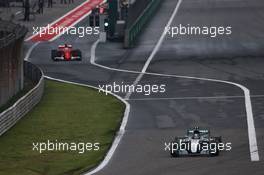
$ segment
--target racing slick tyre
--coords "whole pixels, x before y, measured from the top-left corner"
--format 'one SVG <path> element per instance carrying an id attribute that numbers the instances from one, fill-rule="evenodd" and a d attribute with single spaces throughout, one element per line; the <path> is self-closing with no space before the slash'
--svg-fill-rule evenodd
<path id="1" fill-rule="evenodd" d="M 73 50 L 72 52 L 72 56 L 76 57 L 80 57 L 79 58 L 75 60 L 80 61 L 82 60 L 82 53 L 78 48 L 77 50 Z"/>
<path id="2" fill-rule="evenodd" d="M 53 61 L 59 61 L 55 58 L 58 57 L 60 56 L 58 51 L 56 50 L 52 50 L 51 53 L 51 57 Z"/>
<path id="3" fill-rule="evenodd" d="M 215 142 L 210 142 L 209 156 L 210 155 L 212 157 L 218 156 L 219 155 L 219 151 L 218 146 L 219 142 L 217 141 Z"/>
<path id="4" fill-rule="evenodd" d="M 173 157 L 179 157 L 179 142 L 180 142 L 179 138 L 176 137 L 174 141 L 172 142 L 171 143 L 171 149 L 170 151 L 171 157 L 175 158 Z"/>
<path id="5" fill-rule="evenodd" d="M 215 137 L 215 139 L 218 143 L 222 143 L 222 137 L 221 136 L 219 137 Z"/>

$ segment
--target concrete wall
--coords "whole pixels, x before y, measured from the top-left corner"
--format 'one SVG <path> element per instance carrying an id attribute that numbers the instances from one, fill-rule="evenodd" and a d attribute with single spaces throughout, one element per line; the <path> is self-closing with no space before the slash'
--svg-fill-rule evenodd
<path id="1" fill-rule="evenodd" d="M 127 29 L 128 28 L 129 28 L 134 24 L 137 19 L 147 7 L 151 2 L 153 0 L 138 0 L 140 1 L 136 1 L 132 4 L 130 6 L 128 10 Z"/>
<path id="2" fill-rule="evenodd" d="M 145 26 L 152 18 L 158 9 L 159 6 L 162 1 L 163 0 L 151 0 L 148 4 L 148 1 L 146 0 L 144 1 L 136 1 L 136 3 L 134 3 L 134 8 L 142 9 L 140 10 L 138 10 L 139 15 L 129 16 L 130 19 L 131 17 L 131 21 L 126 27 L 125 32 L 124 43 L 124 47 L 127 48 L 133 47 L 138 36 L 140 36 L 140 34 L 142 30 Z M 137 5 L 141 3 L 143 7 L 143 4 L 147 5 L 147 6 L 143 8 L 139 8 L 139 5 Z"/>
<path id="3" fill-rule="evenodd" d="M 37 67 L 31 63 L 30 62 L 26 62 L 24 63 L 25 77 L 38 84 L 36 86 L 25 95 L 21 98 L 12 106 L 0 114 L 0 136 L 13 126 L 24 116 L 31 110 L 32 110 L 35 105 L 40 101 L 44 91 L 44 77 L 42 71 Z"/>
<path id="4" fill-rule="evenodd" d="M 27 29 L 21 26 L 14 24 L 10 22 L 0 20 L 0 106 L 4 104 L 12 97 L 17 93 L 23 88 L 23 68 L 22 47 L 24 38 L 27 32 Z"/>

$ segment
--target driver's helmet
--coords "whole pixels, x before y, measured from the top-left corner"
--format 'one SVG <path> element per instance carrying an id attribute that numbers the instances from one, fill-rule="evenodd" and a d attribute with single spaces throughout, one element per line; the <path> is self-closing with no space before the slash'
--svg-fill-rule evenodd
<path id="1" fill-rule="evenodd" d="M 193 139 L 199 139 L 200 137 L 200 132 L 197 130 L 195 130 L 193 134 Z"/>

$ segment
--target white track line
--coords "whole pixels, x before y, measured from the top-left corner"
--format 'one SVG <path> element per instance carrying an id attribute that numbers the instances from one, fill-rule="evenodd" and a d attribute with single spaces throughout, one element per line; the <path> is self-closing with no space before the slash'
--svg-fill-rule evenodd
<path id="1" fill-rule="evenodd" d="M 104 168 L 109 162 L 118 146 L 122 138 L 125 133 L 125 129 L 128 121 L 128 117 L 130 112 L 130 104 L 121 97 L 117 95 L 110 92 L 107 92 L 123 102 L 126 106 L 126 107 L 122 121 L 118 132 L 115 137 L 114 142 L 113 142 L 111 147 L 107 153 L 103 161 L 94 169 L 84 174 L 85 175 L 91 175 L 98 172 Z M 94 86 L 72 82 L 54 78 L 47 76 L 45 76 L 45 78 L 56 81 L 73 84 L 83 86 L 92 88 L 100 90 L 99 89 L 99 88 Z M 25 60 L 28 60 L 32 52 L 37 46 L 40 43 L 38 42 L 33 45 L 30 48 L 27 52 L 26 55 Z M 95 48 L 94 49 L 95 51 Z M 95 52 L 94 53 L 95 55 Z"/>
<path id="2" fill-rule="evenodd" d="M 236 86 L 243 90 L 245 97 L 245 101 L 247 116 L 248 129 L 249 145 L 250 151 L 251 161 L 259 161 L 259 157 L 257 144 L 256 135 L 253 116 L 250 95 L 249 90 L 245 87 L 239 84 L 238 84 L 231 82 L 213 79 L 184 76 L 175 75 L 163 74 L 146 72 L 147 68 L 142 70 L 146 71 L 144 73 L 144 74 L 149 75 L 167 77 L 183 78 L 190 79 L 198 80 L 211 81 L 215 82 L 224 83 Z M 114 94 L 113 95 L 117 97 L 126 104 L 126 109 L 122 123 L 120 127 L 119 133 L 116 137 L 113 144 L 110 149 L 105 158 L 95 169 L 83 175 L 91 175 L 103 169 L 109 162 L 113 155 L 123 136 L 125 132 L 125 128 L 127 124 L 129 114 L 130 110 L 130 104 L 127 102 L 122 98 Z M 131 73 L 138 74 L 142 74 L 142 72 L 128 70 L 120 69 L 113 68 L 98 64 L 94 61 L 96 60 L 95 53 L 97 46 L 100 42 L 99 38 L 92 46 L 91 51 L 91 57 L 90 62 L 91 64 L 104 69 L 121 72 Z M 149 65 L 151 60 L 146 63 Z M 68 81 L 60 80 L 62 82 L 66 82 Z M 84 85 L 88 87 L 90 86 L 88 85 Z M 178 5 L 179 4 L 177 4 L 176 9 Z M 33 48 L 32 50 L 29 52 L 32 52 Z M 52 77 L 48 77 L 46 78 L 50 78 Z M 180 0 L 181 3 L 182 0 Z M 93 87 L 96 88 L 98 87 Z"/>
<path id="3" fill-rule="evenodd" d="M 159 40 L 151 54 L 145 64 L 141 72 L 144 73 L 145 73 L 150 63 L 156 54 L 159 50 L 164 40 L 166 35 L 167 35 L 166 31 L 164 31 L 161 36 Z M 168 22 L 166 26 L 165 27 L 166 29 L 170 27 L 176 15 L 179 10 L 179 8 L 182 2 L 182 0 L 178 0 L 178 2 Z"/>
<path id="4" fill-rule="evenodd" d="M 123 137 L 125 133 L 125 129 L 128 121 L 128 117 L 130 112 L 130 104 L 121 97 L 117 95 L 110 92 L 107 92 L 123 102 L 126 106 L 126 107 L 122 121 L 118 133 L 117 132 L 113 142 L 103 161 L 94 169 L 86 173 L 83 174 L 85 175 L 91 175 L 96 173 L 103 169 L 109 162 Z M 73 84 L 83 86 L 92 88 L 100 90 L 98 89 L 100 88 L 93 86 L 84 84 L 73 82 L 63 80 L 54 78 L 47 76 L 45 76 L 45 78 L 56 81 Z M 24 59 L 24 60 L 28 60 L 29 59 L 32 52 L 38 45 L 41 42 L 36 42 L 35 44 L 31 46 L 29 50 L 28 50 Z M 95 55 L 95 51 L 96 47 L 95 48 L 93 45 L 92 50 L 94 50 L 93 55 Z M 99 43 L 99 39 L 97 42 Z"/>
<path id="5" fill-rule="evenodd" d="M 233 99 L 246 98 L 243 96 L 196 96 L 192 97 L 176 97 L 154 98 L 142 98 L 126 99 L 124 100 L 131 101 L 150 101 L 167 100 L 202 100 L 219 99 Z M 264 98 L 264 95 L 251 95 L 251 98 Z"/>
<path id="6" fill-rule="evenodd" d="M 235 86 L 239 88 L 243 91 L 245 99 L 245 104 L 247 117 L 248 133 L 249 143 L 250 155 L 251 161 L 259 161 L 259 156 L 257 142 L 256 136 L 256 132 L 253 115 L 252 106 L 250 95 L 250 91 L 244 86 L 240 84 L 232 82 L 221 80 L 205 78 L 178 75 L 168 74 L 155 73 L 151 72 L 147 72 L 143 73 L 138 71 L 134 71 L 122 69 L 113 68 L 102 65 L 99 64 L 95 62 L 95 55 L 91 55 L 91 64 L 109 70 L 123 72 L 127 73 L 140 74 L 157 76 L 166 77 L 182 78 L 187 79 L 199 80 L 223 83 Z M 94 43 L 92 48 L 96 49 L 97 46 L 100 41 L 99 40 Z M 90 52 L 92 53 L 90 54 L 95 53 L 95 49 L 94 52 Z"/>
<path id="7" fill-rule="evenodd" d="M 125 132 L 125 128 L 127 124 L 130 111 L 130 104 L 121 97 L 115 94 L 111 93 L 108 93 L 114 96 L 118 99 L 122 101 L 126 106 L 126 107 L 122 121 L 118 132 L 115 137 L 114 142 L 113 142 L 111 147 L 107 153 L 103 161 L 94 169 L 84 174 L 85 175 L 91 175 L 96 173 L 103 169 L 109 162 L 118 146 Z M 63 80 L 57 79 L 51 77 L 45 76 L 45 78 L 52 80 L 61 82 L 74 84 L 77 85 L 84 86 L 92 88 L 98 89 L 100 88 L 89 85 L 72 82 Z M 31 46 L 27 52 L 25 57 L 24 60 L 28 61 L 32 52 L 40 43 L 41 42 L 36 42 Z M 87 16 L 89 15 L 89 14 L 79 20 L 75 23 L 73 24 L 75 25 Z M 33 36 L 32 36 L 25 41 L 31 40 L 30 39 L 35 36 Z M 64 17 L 62 17 L 53 22 L 54 23 Z M 67 14 L 63 15 L 66 16 Z M 55 37 L 58 38 L 59 36 Z M 102 2 L 106 2 L 106 0 L 105 1 Z M 95 56 L 95 51 L 94 54 Z"/>
<path id="8" fill-rule="evenodd" d="M 94 169 L 89 172 L 83 174 L 86 175 L 91 175 L 98 172 L 106 166 L 112 157 L 120 142 L 125 132 L 125 128 L 127 124 L 128 118 L 128 116 L 130 112 L 130 104 L 122 98 L 119 96 L 113 93 L 108 93 L 110 94 L 118 99 L 123 102 L 126 106 L 126 107 L 120 128 L 119 129 L 118 133 L 117 133 L 110 149 L 107 153 L 103 161 Z M 99 90 L 99 88 L 94 86 L 84 84 L 73 82 L 63 80 L 54 78 L 47 76 L 44 77 L 50 80 L 66 83 L 82 86 L 91 88 Z"/>
<path id="9" fill-rule="evenodd" d="M 164 31 L 161 36 L 158 42 L 155 46 L 151 54 L 145 63 L 143 69 L 142 68 L 141 72 L 136 79 L 133 84 L 134 86 L 137 85 L 142 78 L 148 67 L 150 63 L 156 54 L 159 50 L 164 40 L 167 33 Z M 177 4 L 168 22 L 165 27 L 165 29 L 170 27 L 176 15 L 179 10 L 179 8 L 182 2 L 182 0 L 178 0 Z M 126 94 L 125 99 L 129 99 L 132 93 L 131 91 Z"/>
<path id="10" fill-rule="evenodd" d="M 35 47 L 37 47 L 40 42 L 37 42 L 35 43 L 30 47 L 25 56 L 24 60 L 28 61 L 32 52 Z"/>
<path id="11" fill-rule="evenodd" d="M 136 83 L 141 79 L 143 75 L 150 75 L 166 77 L 170 77 L 181 78 L 197 80 L 209 81 L 214 82 L 227 84 L 235 86 L 239 88 L 243 91 L 245 99 L 245 104 L 247 119 L 248 131 L 249 145 L 250 155 L 251 161 L 258 161 L 260 160 L 258 150 L 256 135 L 256 131 L 255 127 L 251 101 L 249 89 L 244 86 L 240 84 L 228 81 L 213 79 L 208 78 L 204 78 L 189 76 L 176 75 L 145 72 L 150 63 L 153 58 L 153 56 L 149 57 L 149 58 L 142 70 L 142 72 L 122 69 L 113 68 L 101 65 L 96 63 L 95 51 L 97 46 L 100 42 L 100 40 L 97 40 L 92 46 L 90 63 L 96 66 L 109 70 L 123 72 L 129 73 L 140 74 L 139 75 L 134 83 L 138 84 Z M 179 6 L 179 4 L 183 1 L 179 0 L 173 14 L 175 14 L 175 16 L 178 10 Z M 131 94 L 127 94 L 125 98 L 125 99 L 129 99 L 129 98 Z M 163 42 L 158 41 L 157 45 L 159 45 Z M 155 48 L 160 48 L 160 46 L 156 46 Z M 156 50 L 155 53 L 157 52 Z"/>

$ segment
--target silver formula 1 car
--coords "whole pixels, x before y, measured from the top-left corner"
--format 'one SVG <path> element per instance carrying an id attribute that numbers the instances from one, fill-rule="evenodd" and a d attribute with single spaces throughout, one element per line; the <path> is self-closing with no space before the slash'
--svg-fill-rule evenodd
<path id="1" fill-rule="evenodd" d="M 82 54 L 80 50 L 79 49 L 73 50 L 72 45 L 66 44 L 62 45 L 59 45 L 57 50 L 52 50 L 51 53 L 51 58 L 55 61 L 81 61 L 82 59 Z"/>
<path id="2" fill-rule="evenodd" d="M 193 156 L 197 155 L 199 156 L 203 155 L 212 156 L 218 156 L 219 154 L 219 146 L 218 148 L 219 143 L 223 143 L 221 137 L 214 137 L 210 136 L 210 132 L 209 129 L 201 129 L 198 127 L 194 127 L 196 128 L 188 129 L 187 131 L 187 135 L 183 137 L 176 137 L 172 143 L 171 144 L 171 148 L 170 152 L 172 157 L 187 156 Z"/>

